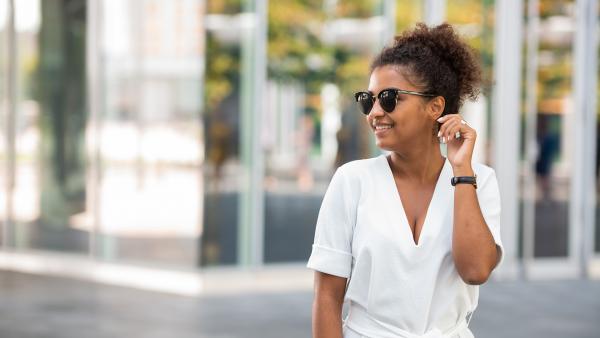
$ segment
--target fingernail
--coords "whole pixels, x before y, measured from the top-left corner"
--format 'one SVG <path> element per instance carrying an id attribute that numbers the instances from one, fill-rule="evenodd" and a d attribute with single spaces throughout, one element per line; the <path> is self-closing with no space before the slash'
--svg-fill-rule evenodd
<path id="1" fill-rule="evenodd" d="M 437 134 L 438 138 L 439 137 L 441 136 L 441 132 L 439 131 Z"/>

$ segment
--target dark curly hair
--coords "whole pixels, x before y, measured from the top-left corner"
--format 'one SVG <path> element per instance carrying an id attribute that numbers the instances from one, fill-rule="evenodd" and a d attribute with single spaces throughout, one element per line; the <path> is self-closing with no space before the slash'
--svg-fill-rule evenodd
<path id="1" fill-rule="evenodd" d="M 482 73 L 476 52 L 461 39 L 450 25 L 446 23 L 433 27 L 429 27 L 423 23 L 418 23 L 413 30 L 409 30 L 396 37 L 393 45 L 386 47 L 376 56 L 371 65 L 371 72 L 378 67 L 389 65 L 396 65 L 405 67 L 409 74 L 404 74 L 410 82 L 422 88 L 426 92 L 445 97 L 445 107 L 442 115 L 457 113 L 466 98 L 474 100 L 479 96 Z"/>

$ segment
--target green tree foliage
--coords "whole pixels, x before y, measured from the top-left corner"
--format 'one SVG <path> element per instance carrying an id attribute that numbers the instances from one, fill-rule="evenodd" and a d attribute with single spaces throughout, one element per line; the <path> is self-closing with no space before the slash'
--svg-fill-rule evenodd
<path id="1" fill-rule="evenodd" d="M 323 41 L 323 33 L 325 25 L 328 21 L 341 17 L 353 17 L 364 18 L 372 16 L 376 7 L 381 1 L 343 1 L 335 2 L 319 0 L 288 0 L 284 1 L 269 1 L 268 16 L 268 40 L 267 53 L 268 77 L 273 80 L 284 82 L 300 82 L 304 85 L 307 96 L 306 105 L 306 112 L 320 112 L 320 100 L 318 96 L 324 83 L 336 83 L 344 91 L 351 91 L 364 84 L 368 69 L 369 49 L 362 52 L 352 51 L 342 45 L 328 44 Z M 207 38 L 207 46 L 206 99 L 208 111 L 212 110 L 225 98 L 239 87 L 240 60 L 240 45 L 228 45 L 217 39 L 210 33 Z M 206 11 L 210 14 L 224 14 L 235 15 L 244 10 L 247 1 L 237 0 L 210 0 Z"/>

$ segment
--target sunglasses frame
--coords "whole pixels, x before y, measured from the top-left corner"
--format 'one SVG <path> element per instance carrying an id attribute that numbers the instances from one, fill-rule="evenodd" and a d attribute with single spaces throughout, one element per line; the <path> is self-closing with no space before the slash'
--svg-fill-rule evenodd
<path id="1" fill-rule="evenodd" d="M 387 113 L 391 113 L 395 109 L 398 99 L 398 94 L 404 94 L 415 95 L 425 97 L 434 97 L 438 95 L 429 93 L 398 89 L 396 88 L 388 88 L 381 90 L 375 97 L 371 92 L 367 91 L 362 91 L 354 93 L 355 101 L 359 104 L 361 112 L 365 115 L 369 115 L 375 103 L 376 99 L 379 99 L 381 103 L 381 97 L 382 93 L 390 91 L 394 92 L 396 96 L 394 106 L 391 111 L 388 111 L 382 107 L 383 110 Z M 361 101 L 359 101 L 359 97 L 364 94 L 368 94 L 370 98 L 371 104 L 369 111 L 365 112 L 362 106 Z"/>

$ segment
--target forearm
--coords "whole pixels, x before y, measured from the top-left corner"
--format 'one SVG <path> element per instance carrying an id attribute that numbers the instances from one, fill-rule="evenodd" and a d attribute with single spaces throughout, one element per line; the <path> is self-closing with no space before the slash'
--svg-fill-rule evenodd
<path id="1" fill-rule="evenodd" d="M 487 280 L 494 266 L 497 256 L 495 243 L 491 233 L 483 217 L 478 201 L 475 187 L 469 184 L 457 184 L 454 189 L 454 216 L 452 253 L 457 270 L 462 279 L 469 284 L 482 284 Z M 455 170 L 454 176 L 473 176 L 472 168 L 468 168 Z"/>
<path id="2" fill-rule="evenodd" d="M 313 324 L 312 328 L 313 334 L 313 338 L 342 338 L 342 321 L 341 317 L 342 313 L 342 305 L 339 301 L 322 297 L 322 298 L 316 297 L 313 306 Z"/>

